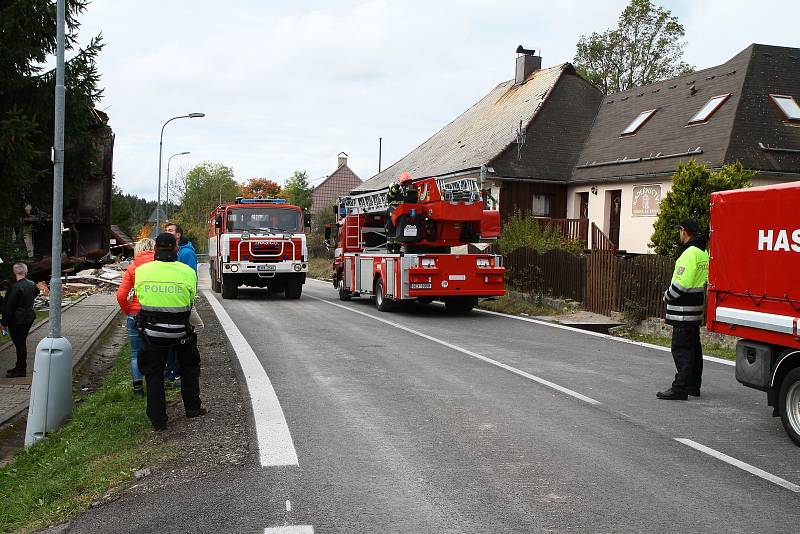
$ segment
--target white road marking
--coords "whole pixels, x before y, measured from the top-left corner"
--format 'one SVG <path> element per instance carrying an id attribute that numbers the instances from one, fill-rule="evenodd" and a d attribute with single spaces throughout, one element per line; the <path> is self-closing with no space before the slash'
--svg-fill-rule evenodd
<path id="1" fill-rule="evenodd" d="M 796 493 L 800 493 L 800 486 L 746 463 L 689 439 L 683 438 L 673 438 L 677 441 L 720 460 L 787 489 Z"/>
<path id="2" fill-rule="evenodd" d="M 308 297 L 332 306 L 338 307 L 343 309 L 383 323 L 436 343 L 503 369 L 580 400 L 593 405 L 601 405 L 599 401 L 539 377 L 458 346 L 394 322 L 342 305 L 335 303 L 313 296 Z"/>
<path id="3" fill-rule="evenodd" d="M 226 311 L 210 291 L 203 290 L 203 294 L 211 305 L 237 356 L 248 387 L 254 418 L 261 467 L 275 466 L 298 465 L 298 459 L 291 435 L 279 401 L 270 380 L 258 358 Z"/>
<path id="4" fill-rule="evenodd" d="M 265 528 L 264 534 L 313 534 L 314 532 L 313 526 L 307 525 L 287 525 L 278 527 Z"/>

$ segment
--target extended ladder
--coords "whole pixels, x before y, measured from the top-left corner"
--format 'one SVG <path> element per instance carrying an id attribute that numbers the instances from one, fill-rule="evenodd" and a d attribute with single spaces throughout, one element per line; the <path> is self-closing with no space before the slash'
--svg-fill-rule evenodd
<path id="1" fill-rule="evenodd" d="M 387 195 L 388 187 L 379 191 L 347 196 L 339 198 L 338 206 L 346 208 L 348 215 L 352 215 L 376 213 L 385 213 L 388 209 Z M 460 178 L 454 179 L 440 178 L 435 180 L 444 200 L 457 200 L 473 202 L 480 200 L 480 194 L 477 182 L 474 178 Z"/>

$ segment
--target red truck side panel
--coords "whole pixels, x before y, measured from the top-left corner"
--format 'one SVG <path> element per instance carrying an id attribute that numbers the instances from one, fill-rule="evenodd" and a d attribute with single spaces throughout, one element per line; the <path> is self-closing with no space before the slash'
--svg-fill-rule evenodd
<path id="1" fill-rule="evenodd" d="M 707 327 L 712 331 L 768 343 L 800 348 L 797 329 L 800 316 L 800 200 L 800 182 L 715 193 L 711 197 L 710 269 L 709 273 Z"/>

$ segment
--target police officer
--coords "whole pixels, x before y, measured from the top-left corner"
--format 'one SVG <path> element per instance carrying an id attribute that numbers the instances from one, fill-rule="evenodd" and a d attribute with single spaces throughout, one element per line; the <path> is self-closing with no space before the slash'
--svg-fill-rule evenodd
<path id="1" fill-rule="evenodd" d="M 392 183 L 387 192 L 387 202 L 388 204 L 387 217 L 385 228 L 387 237 L 387 252 L 399 252 L 400 246 L 396 239 L 396 227 L 392 220 L 392 214 L 398 206 L 404 202 L 406 195 L 411 187 L 413 181 L 411 175 L 407 172 L 402 172 L 398 179 L 398 183 Z"/>
<path id="2" fill-rule="evenodd" d="M 671 349 L 677 372 L 671 388 L 657 393 L 658 398 L 668 400 L 686 400 L 688 395 L 699 396 L 703 363 L 699 328 L 703 318 L 705 288 L 708 278 L 709 255 L 706 251 L 706 239 L 700 234 L 697 222 L 690 219 L 684 219 L 681 223 L 679 231 L 683 250 L 676 263 L 671 284 L 664 294 L 664 300 L 667 304 L 666 322 L 673 326 Z"/>
<path id="3" fill-rule="evenodd" d="M 178 245 L 174 235 L 162 232 L 155 241 L 155 261 L 141 265 L 134 272 L 134 290 L 141 307 L 137 325 L 145 342 L 138 356 L 138 367 L 145 377 L 147 389 L 147 415 L 156 431 L 166 430 L 167 420 L 164 386 L 164 371 L 170 347 L 175 347 L 179 364 L 182 371 L 181 394 L 187 417 L 196 417 L 208 413 L 201 406 L 199 387 L 200 357 L 196 345 L 196 336 L 189 320 L 196 291 L 196 274 L 192 268 L 177 261 Z"/>

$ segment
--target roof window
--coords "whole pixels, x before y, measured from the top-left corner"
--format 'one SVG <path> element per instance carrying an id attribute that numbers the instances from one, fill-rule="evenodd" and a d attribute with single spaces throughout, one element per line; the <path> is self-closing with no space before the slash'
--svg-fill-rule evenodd
<path id="1" fill-rule="evenodd" d="M 800 107 L 793 96 L 770 94 L 770 97 L 780 110 L 784 116 L 785 120 L 793 122 L 800 122 Z"/>
<path id="2" fill-rule="evenodd" d="M 652 109 L 641 112 L 621 133 L 622 136 L 631 135 L 635 134 L 641 127 L 645 122 L 649 120 L 656 111 L 656 109 Z"/>
<path id="3" fill-rule="evenodd" d="M 723 103 L 729 98 L 731 94 L 727 94 L 715 96 L 708 100 L 704 106 L 689 120 L 688 124 L 690 125 L 708 122 L 710 118 Z"/>

